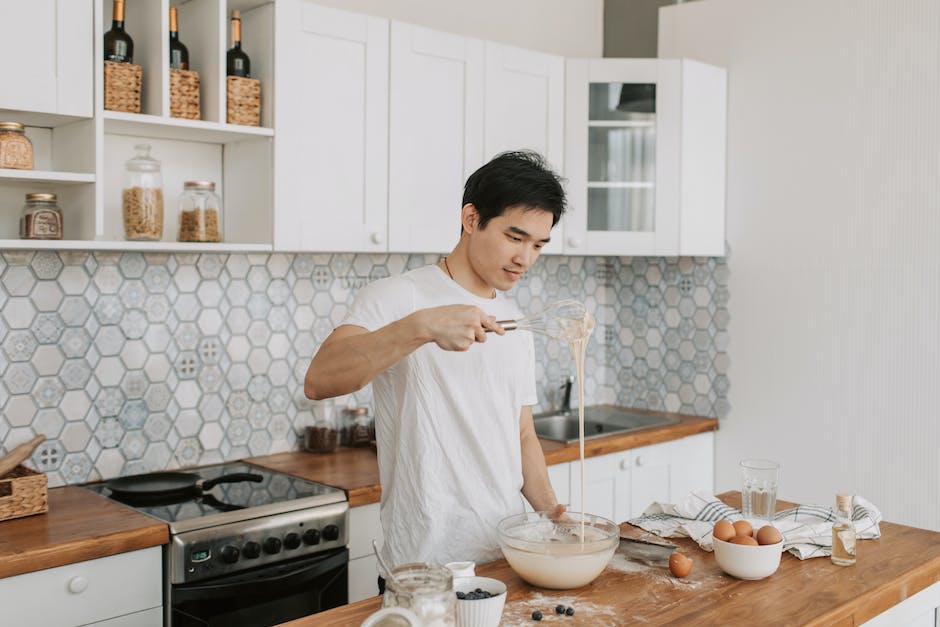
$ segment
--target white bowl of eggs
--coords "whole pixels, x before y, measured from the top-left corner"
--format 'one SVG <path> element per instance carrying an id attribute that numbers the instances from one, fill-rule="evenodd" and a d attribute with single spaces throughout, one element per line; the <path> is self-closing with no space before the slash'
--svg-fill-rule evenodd
<path id="1" fill-rule="evenodd" d="M 783 539 L 781 533 L 772 525 L 768 524 L 756 529 L 746 519 L 734 522 L 722 520 L 716 523 L 713 529 L 713 545 L 716 561 L 724 572 L 739 579 L 752 580 L 762 579 L 771 575 L 779 568 L 783 547 Z"/>

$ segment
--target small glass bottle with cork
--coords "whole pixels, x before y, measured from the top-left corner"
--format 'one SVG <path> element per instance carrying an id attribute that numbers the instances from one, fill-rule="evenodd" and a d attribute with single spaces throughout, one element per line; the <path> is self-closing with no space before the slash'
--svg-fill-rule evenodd
<path id="1" fill-rule="evenodd" d="M 853 504 L 853 496 L 849 494 L 836 494 L 835 521 L 832 528 L 832 551 L 831 560 L 833 564 L 844 566 L 854 565 L 856 561 L 856 531 L 852 520 Z"/>

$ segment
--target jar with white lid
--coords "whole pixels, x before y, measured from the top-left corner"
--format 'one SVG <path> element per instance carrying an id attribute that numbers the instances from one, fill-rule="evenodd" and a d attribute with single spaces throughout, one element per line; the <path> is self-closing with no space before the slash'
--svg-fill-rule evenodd
<path id="1" fill-rule="evenodd" d="M 215 183 L 210 181 L 186 181 L 184 185 L 184 190 L 179 199 L 178 231 L 178 242 L 221 242 L 222 224 L 222 215 L 221 200 L 215 192 Z"/>

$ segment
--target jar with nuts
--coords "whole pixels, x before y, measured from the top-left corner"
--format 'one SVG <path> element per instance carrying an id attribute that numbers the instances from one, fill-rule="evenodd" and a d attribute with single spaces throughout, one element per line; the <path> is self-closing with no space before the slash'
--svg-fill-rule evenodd
<path id="1" fill-rule="evenodd" d="M 221 242 L 222 225 L 221 202 L 215 191 L 215 183 L 210 181 L 186 181 L 184 185 L 184 191 L 180 197 L 178 223 L 179 228 L 178 237 L 179 242 Z"/>
<path id="2" fill-rule="evenodd" d="M 156 241 L 162 239 L 164 215 L 162 180 L 159 161 L 150 156 L 151 145 L 147 144 L 139 144 L 134 147 L 136 155 L 126 162 L 126 177 L 122 205 L 125 236 L 127 240 Z"/>

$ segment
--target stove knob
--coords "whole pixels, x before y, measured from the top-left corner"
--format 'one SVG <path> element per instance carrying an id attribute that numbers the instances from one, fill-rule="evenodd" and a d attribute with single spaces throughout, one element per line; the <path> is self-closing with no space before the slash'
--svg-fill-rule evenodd
<path id="1" fill-rule="evenodd" d="M 246 558 L 255 558 L 259 557 L 261 551 L 261 547 L 259 543 L 253 541 L 249 541 L 243 546 L 242 553 Z"/>
<path id="2" fill-rule="evenodd" d="M 284 544 L 285 548 L 290 549 L 294 549 L 298 548 L 301 544 L 301 537 L 296 533 L 291 532 L 287 534 L 284 539 Z"/>
<path id="3" fill-rule="evenodd" d="M 327 525 L 323 530 L 323 536 L 324 540 L 329 541 L 334 541 L 338 539 L 339 535 L 339 530 L 338 526 L 334 525 Z"/>
<path id="4" fill-rule="evenodd" d="M 320 531 L 316 529 L 309 529 L 303 533 L 303 540 L 305 544 L 310 545 L 314 545 L 319 544 L 320 540 Z"/>
<path id="5" fill-rule="evenodd" d="M 231 545 L 227 545 L 222 549 L 221 553 L 221 557 L 222 561 L 228 564 L 233 564 L 237 562 L 240 554 L 239 549 Z"/>
<path id="6" fill-rule="evenodd" d="M 265 553 L 272 555 L 279 553 L 281 550 L 282 544 L 280 539 L 273 537 L 268 537 L 264 542 L 263 548 Z"/>

